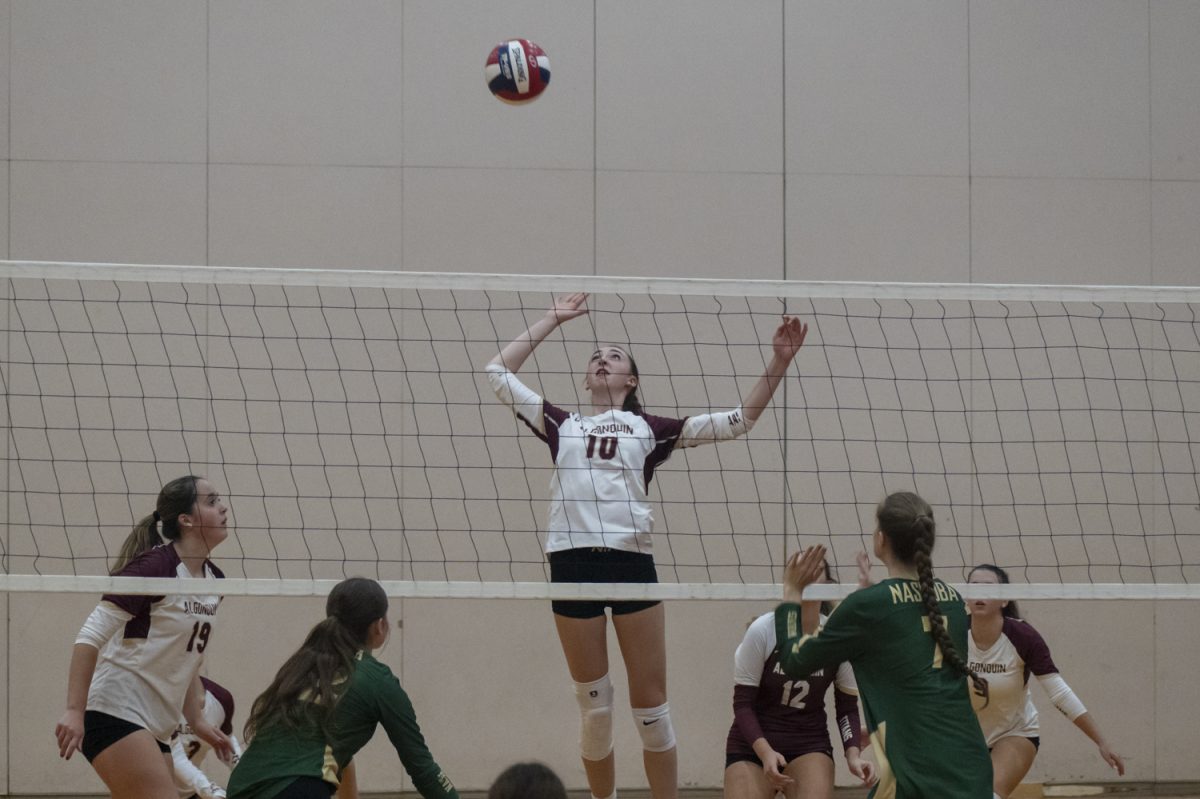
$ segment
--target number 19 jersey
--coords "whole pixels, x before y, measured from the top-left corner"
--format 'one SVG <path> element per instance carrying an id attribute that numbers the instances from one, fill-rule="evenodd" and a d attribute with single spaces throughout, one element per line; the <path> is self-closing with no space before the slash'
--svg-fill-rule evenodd
<path id="1" fill-rule="evenodd" d="M 853 667 L 879 767 L 879 781 L 871 796 L 875 799 L 927 799 L 931 797 L 954 797 L 958 799 L 989 799 L 992 795 L 992 768 L 989 754 L 971 703 L 966 678 L 946 663 L 929 630 L 918 582 L 894 577 L 852 594 L 836 608 L 822 629 L 812 636 L 801 633 L 799 605 L 784 602 L 775 612 L 782 667 L 788 675 L 799 677 L 817 669 L 849 661 Z M 961 597 L 941 580 L 934 581 L 942 617 L 958 654 L 965 660 L 967 651 L 967 613 Z"/>

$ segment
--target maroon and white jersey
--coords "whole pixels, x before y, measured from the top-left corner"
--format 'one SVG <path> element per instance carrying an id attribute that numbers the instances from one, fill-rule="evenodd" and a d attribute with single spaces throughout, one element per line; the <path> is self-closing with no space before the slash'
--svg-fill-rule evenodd
<path id="1" fill-rule="evenodd" d="M 558 408 L 524 385 L 513 373 L 496 364 L 487 366 L 489 380 L 498 397 L 547 444 L 556 467 L 552 480 L 546 552 L 592 547 L 603 547 L 650 554 L 654 518 L 647 492 L 656 467 L 669 457 L 674 449 L 732 438 L 750 429 L 740 409 L 676 419 L 614 409 L 595 416 L 585 416 Z"/>
<path id="2" fill-rule="evenodd" d="M 1053 661 L 1048 647 L 1041 635 L 1030 625 L 1022 620 L 1005 617 L 1000 637 L 990 648 L 982 650 L 976 645 L 974 636 L 969 634 L 969 668 L 984 677 L 989 682 L 989 695 L 986 706 L 982 698 L 971 692 L 972 701 L 989 747 L 1000 738 L 1011 736 L 1036 737 L 1039 732 L 1038 715 L 1029 690 L 1029 677 L 1057 674 L 1058 670 Z"/>
<path id="3" fill-rule="evenodd" d="M 830 684 L 835 685 L 835 709 L 838 729 L 844 748 L 859 745 L 860 722 L 857 706 L 858 689 L 850 663 L 841 663 L 836 670 L 821 669 L 802 679 L 791 679 L 780 669 L 774 611 L 762 615 L 752 622 L 735 654 L 734 722 L 728 735 L 726 750 L 728 754 L 753 754 L 752 743 L 760 737 L 764 737 L 774 750 L 790 758 L 809 752 L 831 750 L 824 702 Z"/>
<path id="4" fill-rule="evenodd" d="M 171 544 L 164 544 L 140 554 L 119 572 L 120 576 L 180 578 L 180 590 L 190 592 L 166 596 L 104 595 L 101 602 L 125 622 L 100 650 L 99 660 L 89 690 L 87 709 L 102 712 L 143 726 L 165 745 L 177 728 L 188 689 L 200 669 L 215 623 L 220 599 L 214 579 L 224 576 L 209 560 L 204 563 L 205 579 L 193 578 Z M 76 643 L 92 643 L 81 637 Z"/>

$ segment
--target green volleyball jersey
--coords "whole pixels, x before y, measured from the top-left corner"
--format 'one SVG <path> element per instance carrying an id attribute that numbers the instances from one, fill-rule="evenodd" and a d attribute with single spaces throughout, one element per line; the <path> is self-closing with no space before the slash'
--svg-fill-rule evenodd
<path id="1" fill-rule="evenodd" d="M 852 594 L 836 608 L 822 629 L 812 636 L 802 634 L 799 605 L 784 602 L 775 613 L 781 665 L 786 674 L 796 678 L 849 660 L 854 670 L 879 768 L 879 781 L 871 795 L 875 799 L 928 799 L 933 796 L 960 799 L 992 799 L 992 769 L 989 753 L 970 700 L 968 680 L 943 661 L 941 649 L 934 644 L 917 582 L 895 577 Z M 935 580 L 935 589 L 945 623 L 958 654 L 967 657 L 967 613 L 961 597 L 941 580 Z"/>
<path id="2" fill-rule="evenodd" d="M 348 688 L 338 703 L 332 727 L 332 741 L 327 741 L 317 724 L 298 730 L 276 725 L 257 732 L 232 773 L 228 788 L 229 799 L 271 799 L 298 777 L 318 777 L 337 786 L 339 772 L 370 739 L 379 724 L 384 727 L 416 789 L 426 799 L 458 799 L 457 791 L 434 760 L 424 741 L 409 698 L 389 668 L 366 653 L 362 653 Z"/>

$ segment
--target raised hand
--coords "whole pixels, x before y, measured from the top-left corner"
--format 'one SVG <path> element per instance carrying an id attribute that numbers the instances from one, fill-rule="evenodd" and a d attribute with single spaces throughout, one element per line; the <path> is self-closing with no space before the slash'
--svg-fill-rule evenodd
<path id="1" fill-rule="evenodd" d="M 873 583 L 870 574 L 871 565 L 868 553 L 864 550 L 858 553 L 855 558 L 857 569 L 857 584 L 860 589 L 870 587 Z"/>
<path id="2" fill-rule="evenodd" d="M 802 323 L 797 317 L 784 315 L 782 322 L 773 335 L 772 345 L 774 355 L 786 361 L 791 361 L 800 349 L 807 335 L 808 329 L 807 323 Z"/>
<path id="3" fill-rule="evenodd" d="M 588 313 L 586 302 L 589 295 L 583 291 L 558 297 L 547 313 L 547 317 L 554 321 L 555 326 Z"/>
<path id="4" fill-rule="evenodd" d="M 824 565 L 826 553 L 826 548 L 818 543 L 801 552 L 794 553 L 788 560 L 784 575 L 784 597 L 786 601 L 799 602 L 802 596 L 803 590 L 814 583 L 820 582 L 824 575 Z"/>

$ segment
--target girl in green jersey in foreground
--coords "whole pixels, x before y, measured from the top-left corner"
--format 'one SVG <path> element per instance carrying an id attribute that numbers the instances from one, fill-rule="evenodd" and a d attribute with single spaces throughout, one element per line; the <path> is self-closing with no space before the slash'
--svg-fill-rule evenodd
<path id="1" fill-rule="evenodd" d="M 978 691 L 986 693 L 986 681 L 970 673 L 961 654 L 967 651 L 967 612 L 959 594 L 931 573 L 935 528 L 931 507 L 916 494 L 905 492 L 889 495 L 877 508 L 874 553 L 888 568 L 889 578 L 852 594 L 833 611 L 823 629 L 806 636 L 802 629 L 817 630 L 818 602 L 801 602 L 803 591 L 822 576 L 825 547 L 813 546 L 789 559 L 785 575 L 784 601 L 775 612 L 781 668 L 794 679 L 848 660 L 854 669 L 878 766 L 879 781 L 871 795 L 875 799 L 927 799 L 934 797 L 989 799 L 992 795 L 992 769 L 988 751 L 972 706 L 967 685 L 968 677 Z"/>
<path id="2" fill-rule="evenodd" d="M 299 650 L 286 661 L 267 690 L 254 701 L 244 734 L 250 743 L 230 777 L 228 799 L 328 799 L 341 782 L 338 799 L 358 799 L 350 759 L 370 740 L 379 724 L 384 727 L 416 789 L 426 799 L 459 799 L 456 791 L 428 751 L 407 695 L 389 668 L 372 657 L 371 651 L 383 645 L 388 638 L 387 596 L 377 581 L 354 577 L 336 584 L 326 602 L 327 618 L 314 627 Z"/>

